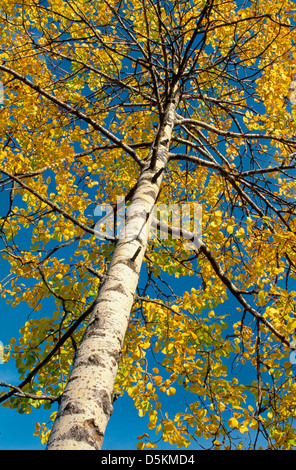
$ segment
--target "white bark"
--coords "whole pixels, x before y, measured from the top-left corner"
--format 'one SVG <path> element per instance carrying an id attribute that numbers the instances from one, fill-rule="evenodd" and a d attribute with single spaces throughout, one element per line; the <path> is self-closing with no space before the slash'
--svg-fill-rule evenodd
<path id="1" fill-rule="evenodd" d="M 107 424 L 113 410 L 112 403 L 112 394 L 120 360 L 121 350 L 129 320 L 144 254 L 146 249 L 149 232 L 147 228 L 148 220 L 143 223 L 143 214 L 136 214 L 127 217 L 126 226 L 127 232 L 137 224 L 143 227 L 141 235 L 134 239 L 128 240 L 121 239 L 117 242 L 111 262 L 94 307 L 82 341 L 76 356 L 69 380 L 62 397 L 58 413 L 47 446 L 47 450 L 97 450 L 101 448 Z M 144 207 L 147 215 L 155 202 L 158 194 L 164 170 L 168 160 L 170 143 L 175 120 L 176 98 L 172 98 L 167 106 L 155 152 L 154 166 L 143 169 L 133 198 L 130 207 L 131 212 L 139 206 Z"/>

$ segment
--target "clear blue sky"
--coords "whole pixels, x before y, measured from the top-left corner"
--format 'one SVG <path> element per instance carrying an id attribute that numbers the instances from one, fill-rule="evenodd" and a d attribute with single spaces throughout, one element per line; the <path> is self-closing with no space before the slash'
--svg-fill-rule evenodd
<path id="1" fill-rule="evenodd" d="M 0 406 L 0 450 L 31 449 L 37 450 L 46 448 L 41 443 L 39 438 L 33 436 L 35 429 L 35 422 L 45 422 L 49 421 L 50 412 L 41 410 L 34 410 L 29 414 L 20 415 L 15 411 Z M 149 431 L 145 425 L 148 420 L 147 416 L 140 419 L 132 401 L 129 397 L 123 397 L 114 402 L 114 411 L 107 428 L 103 449 L 110 450 L 136 449 L 137 436 Z M 30 311 L 25 305 L 21 304 L 13 308 L 6 305 L 5 300 L 0 297 L 0 340 L 4 345 L 8 343 L 11 337 L 18 338 L 19 330 L 24 324 Z M 12 360 L 5 364 L 0 364 L 0 381 L 18 385 L 20 381 Z M 231 298 L 221 307 L 231 314 L 231 319 L 235 321 L 239 318 L 236 311 L 236 302 Z M 176 283 L 180 291 L 190 289 L 194 284 L 194 279 L 190 277 L 190 283 L 185 279 L 179 278 Z M 7 194 L 1 193 L 0 198 L 0 216 L 5 214 L 7 207 Z M 175 411 L 179 404 L 176 397 L 165 397 L 168 408 Z M 0 259 L 0 280 L 7 274 L 7 263 Z M 168 444 L 161 443 L 158 449 L 172 449 Z M 248 374 L 248 370 L 244 369 L 241 373 Z M 183 398 L 181 408 L 185 407 Z M 45 316 L 51 313 L 42 312 Z M 28 240 L 27 250 L 31 242 Z M 182 392 L 178 397 L 182 396 Z"/>
<path id="2" fill-rule="evenodd" d="M 0 406 L 0 450 L 36 450 L 45 448 L 38 437 L 33 436 L 35 429 L 35 422 L 48 422 L 51 411 L 37 410 L 33 409 L 30 414 L 19 414 L 14 410 Z M 103 450 L 132 450 L 136 449 L 137 437 L 145 432 L 150 432 L 145 425 L 149 422 L 148 417 L 140 418 L 131 398 L 125 396 L 119 398 L 114 404 L 114 412 L 109 422 L 105 436 Z M 21 304 L 13 308 L 6 305 L 5 300 L 0 298 L 0 339 L 4 345 L 8 343 L 11 337 L 19 337 L 18 331 L 26 320 L 27 316 L 30 311 L 25 305 Z M 0 380 L 17 386 L 20 381 L 17 371 L 14 365 L 14 360 L 4 364 L 0 364 Z M 167 397 L 163 396 L 169 411 L 176 412 L 180 404 L 177 396 Z M 170 444 L 160 443 L 159 450 L 173 449 Z M 2 279 L 3 273 L 3 261 L 0 261 L 0 276 Z M 184 407 L 184 401 L 181 406 Z"/>
<path id="3" fill-rule="evenodd" d="M 154 432 L 147 429 L 148 417 L 140 418 L 131 398 L 125 396 L 119 398 L 114 404 L 114 412 L 109 422 L 104 441 L 103 450 L 136 450 L 137 437 L 147 431 L 153 439 Z M 33 436 L 36 422 L 48 422 L 51 411 L 37 410 L 33 409 L 30 414 L 19 414 L 14 410 L 0 406 L 0 450 L 36 450 L 45 448 L 38 437 Z M 11 337 L 18 338 L 20 329 L 33 311 L 23 303 L 13 307 L 7 305 L 5 299 L 0 297 L 0 340 L 4 345 L 9 343 Z M 161 401 L 165 401 L 165 410 L 170 412 L 172 418 L 176 412 L 185 410 L 185 394 L 182 387 L 178 387 L 176 395 L 169 397 L 163 394 Z M 0 380 L 17 386 L 20 382 L 13 359 L 4 364 L 0 364 Z M 167 280 L 172 282 L 177 294 L 181 294 L 185 290 L 190 290 L 197 281 L 194 277 L 174 279 L 171 275 Z M 230 295 L 229 300 L 216 309 L 230 314 L 231 320 L 236 321 L 238 317 L 236 309 L 237 304 Z M 6 276 L 8 271 L 7 261 L 0 259 L 0 279 Z M 37 315 L 50 316 L 51 312 L 50 302 L 43 302 L 43 308 Z M 0 216 L 5 214 L 7 206 L 3 192 L 0 196 L 1 209 Z M 158 448 L 160 450 L 177 449 L 160 441 Z M 27 244 L 26 248 L 30 249 L 30 238 L 25 236 L 22 231 L 22 245 Z M 241 374 L 249 374 L 245 367 Z M 195 446 L 193 442 L 189 449 L 194 450 Z"/>

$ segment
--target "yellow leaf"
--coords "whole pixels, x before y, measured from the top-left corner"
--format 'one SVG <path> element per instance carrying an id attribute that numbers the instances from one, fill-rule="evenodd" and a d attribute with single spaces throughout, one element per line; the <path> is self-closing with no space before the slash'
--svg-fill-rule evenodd
<path id="1" fill-rule="evenodd" d="M 156 449 L 155 448 L 157 447 L 155 443 L 149 442 L 146 444 L 147 449 L 148 448 Z"/>
<path id="2" fill-rule="evenodd" d="M 156 427 L 155 434 L 156 432 L 156 436 L 161 429 L 162 427 L 162 424 L 160 424 Z"/>
<path id="3" fill-rule="evenodd" d="M 149 429 L 154 429 L 156 425 L 156 423 L 154 420 L 153 422 L 149 422 L 148 425 L 147 425 Z"/>
<path id="4" fill-rule="evenodd" d="M 248 428 L 245 426 L 243 425 L 239 427 L 240 434 L 241 432 L 242 434 L 248 432 Z"/>
<path id="5" fill-rule="evenodd" d="M 169 433 L 169 434 L 174 432 L 176 428 L 175 427 L 173 424 L 174 423 L 166 423 L 163 428 L 163 432 L 165 433 Z"/>
<path id="6" fill-rule="evenodd" d="M 229 419 L 228 422 L 229 426 L 235 428 L 237 428 L 239 425 L 239 423 L 237 419 L 233 417 Z"/>
<path id="7" fill-rule="evenodd" d="M 235 235 L 237 236 L 235 237 L 241 238 L 245 236 L 245 232 L 243 227 L 242 227 L 238 230 L 237 231 Z"/>
<path id="8" fill-rule="evenodd" d="M 255 429 L 254 430 L 258 428 L 258 423 L 254 418 L 249 425 L 251 429 Z"/>
<path id="9" fill-rule="evenodd" d="M 260 290 L 258 294 L 259 304 L 261 306 L 263 306 L 265 303 L 265 299 L 267 295 L 267 293 L 265 291 L 261 290 Z"/>

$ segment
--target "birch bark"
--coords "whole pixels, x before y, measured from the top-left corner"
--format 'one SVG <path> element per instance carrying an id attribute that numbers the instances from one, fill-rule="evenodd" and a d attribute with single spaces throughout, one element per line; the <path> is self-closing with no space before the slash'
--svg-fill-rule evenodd
<path id="1" fill-rule="evenodd" d="M 126 234 L 135 233 L 135 227 L 141 228 L 137 237 L 121 239 L 117 242 L 112 259 L 94 306 L 83 338 L 76 356 L 69 380 L 62 396 L 57 416 L 47 446 L 47 450 L 101 450 L 106 427 L 113 410 L 112 403 L 113 390 L 121 355 L 121 350 L 129 320 L 144 254 L 146 249 L 149 233 L 150 212 L 157 199 L 164 171 L 168 162 L 170 145 L 175 119 L 175 111 L 178 98 L 176 85 L 166 106 L 150 163 L 142 171 L 129 210 L 129 214 L 126 221 Z M 144 207 L 145 216 L 137 210 Z"/>

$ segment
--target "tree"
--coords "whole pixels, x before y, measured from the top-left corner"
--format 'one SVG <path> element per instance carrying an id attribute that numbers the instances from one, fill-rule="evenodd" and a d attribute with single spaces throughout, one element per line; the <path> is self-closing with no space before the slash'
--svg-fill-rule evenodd
<path id="1" fill-rule="evenodd" d="M 13 2 L 1 4 L 1 66 L 4 100 L 1 109 L 1 186 L 10 193 L 7 208 L 1 219 L 2 256 L 9 263 L 10 273 L 2 279 L 2 296 L 13 307 L 25 301 L 34 313 L 25 323 L 19 339 L 6 344 L 6 358 L 15 359 L 21 380 L 17 386 L 2 382 L 1 403 L 22 412 L 59 401 L 59 409 L 52 430 L 36 427 L 48 449 L 100 449 L 116 395 L 126 393 L 133 399 L 140 416 L 149 413 L 149 432 L 139 438 L 138 449 L 154 447 L 158 438 L 181 447 L 205 439 L 209 448 L 265 448 L 289 449 L 296 445 L 294 361 L 295 302 L 294 287 L 296 257 L 295 252 L 295 108 L 287 95 L 294 76 L 294 15 L 292 2 L 191 0 L 83 1 L 58 0 Z M 171 396 L 180 391 L 188 397 L 174 417 L 162 409 L 161 395 Z M 102 215 L 102 205 L 112 209 L 113 227 L 120 222 L 126 204 L 127 212 L 122 232 L 110 230 L 110 218 L 95 218 Z M 202 205 L 202 239 L 198 235 L 193 210 Z M 173 224 L 185 208 L 190 209 L 186 227 Z M 52 299 L 52 311 L 44 307 L 45 299 Z M 229 297 L 234 298 L 238 307 L 230 310 Z M 183 277 L 189 288 L 178 292 Z M 172 207 L 172 215 L 163 223 L 162 213 L 167 215 Z M 248 374 L 235 374 L 239 365 Z"/>

